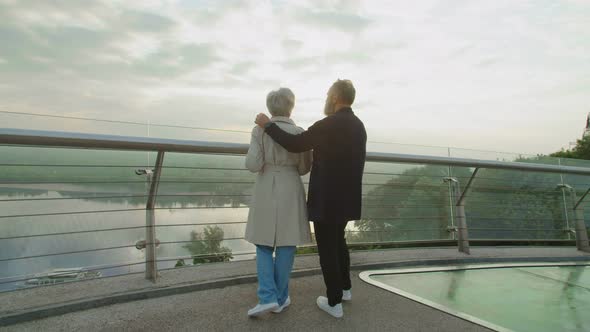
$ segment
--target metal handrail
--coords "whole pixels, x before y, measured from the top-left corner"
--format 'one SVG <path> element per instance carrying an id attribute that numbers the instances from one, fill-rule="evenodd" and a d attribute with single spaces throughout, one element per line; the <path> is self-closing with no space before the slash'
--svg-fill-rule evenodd
<path id="1" fill-rule="evenodd" d="M 178 181 L 158 179 L 162 169 L 166 168 L 163 164 L 164 154 L 168 152 L 181 153 L 245 155 L 250 147 L 246 144 L 185 140 L 81 133 L 0 128 L 0 145 L 8 145 L 40 147 L 72 148 L 102 150 L 114 150 L 158 152 L 156 166 L 148 176 L 150 187 L 146 209 L 127 209 L 123 211 L 146 210 L 146 238 L 145 242 L 146 254 L 146 278 L 156 281 L 158 275 L 156 263 L 161 260 L 155 256 L 155 247 L 160 242 L 156 239 L 155 229 L 166 225 L 155 225 L 154 210 L 159 209 L 155 204 L 159 184 L 166 182 L 174 183 Z M 480 168 L 590 176 L 590 167 L 581 167 L 487 160 L 392 153 L 368 152 L 366 160 L 370 162 L 401 163 L 475 168 L 465 188 L 461 191 L 458 178 L 442 177 L 452 185 L 456 208 L 454 214 L 458 222 L 452 231 L 457 232 L 457 241 L 461 252 L 469 253 L 469 242 L 464 205 L 465 198 L 470 197 L 467 193 Z M 577 210 L 578 218 L 576 229 L 578 248 L 588 251 L 588 242 L 585 232 L 581 210 Z M 0 259 L 0 261 L 16 260 L 65 254 L 80 253 L 92 251 L 116 249 L 137 246 L 131 245 L 87 250 Z M 436 216 L 405 218 L 392 216 L 384 218 L 372 218 L 376 220 L 407 219 L 425 219 L 440 218 L 444 216 Z M 46 213 L 42 215 L 53 215 L 87 213 L 92 211 Z M 364 183 L 364 185 L 374 185 L 387 186 L 387 184 Z M 186 243 L 191 241 L 161 242 L 163 243 Z M 9 217 L 22 217 L 18 216 L 0 216 L 0 218 Z M 254 184 L 249 181 L 242 184 Z M 472 217 L 480 220 L 485 218 Z M 212 181 L 207 183 L 220 183 Z M 26 215 L 35 216 L 42 214 Z M 201 207 L 189 207 L 195 209 Z"/>
<path id="2" fill-rule="evenodd" d="M 82 148 L 89 149 L 132 150 L 137 151 L 157 151 L 191 153 L 234 154 L 247 154 L 248 144 L 200 141 L 126 136 L 47 131 L 0 128 L 0 144 L 15 145 Z M 500 161 L 435 156 L 375 152 L 367 152 L 367 161 L 376 162 L 387 162 L 467 167 L 471 167 L 539 172 L 559 173 L 577 175 L 590 175 L 590 168 L 554 165 L 547 165 Z"/>

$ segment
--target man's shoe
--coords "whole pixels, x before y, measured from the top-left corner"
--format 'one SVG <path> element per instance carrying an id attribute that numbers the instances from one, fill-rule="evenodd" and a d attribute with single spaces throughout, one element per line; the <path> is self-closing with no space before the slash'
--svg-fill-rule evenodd
<path id="1" fill-rule="evenodd" d="M 273 303 L 263 304 L 258 304 L 253 308 L 249 310 L 248 311 L 248 316 L 251 317 L 256 317 L 268 312 L 278 309 L 279 307 L 278 303 L 274 302 Z"/>
<path id="2" fill-rule="evenodd" d="M 287 297 L 287 298 L 283 305 L 279 306 L 278 309 L 271 311 L 274 313 L 280 313 L 285 309 L 291 304 L 290 297 Z"/>
<path id="3" fill-rule="evenodd" d="M 342 299 L 344 301 L 351 301 L 352 297 L 351 290 L 343 290 L 343 294 Z"/>
<path id="4" fill-rule="evenodd" d="M 319 296 L 316 301 L 317 304 L 319 308 L 326 312 L 334 317 L 339 318 L 343 317 L 343 312 L 342 305 L 341 303 L 337 304 L 334 306 L 330 306 L 327 298 L 323 296 Z"/>

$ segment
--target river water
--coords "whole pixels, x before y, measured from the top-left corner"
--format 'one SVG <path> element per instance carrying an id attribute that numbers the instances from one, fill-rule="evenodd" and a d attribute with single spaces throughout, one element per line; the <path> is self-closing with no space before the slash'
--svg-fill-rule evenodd
<path id="1" fill-rule="evenodd" d="M 104 196 L 99 188 L 60 185 L 58 190 L 50 185 L 32 187 L 2 188 L 4 194 L 0 196 L 0 209 L 2 217 L 0 223 L 0 254 L 0 290 L 14 289 L 24 282 L 7 282 L 16 279 L 26 279 L 37 273 L 47 272 L 53 269 L 85 267 L 90 268 L 144 262 L 144 251 L 132 247 L 137 241 L 145 239 L 145 206 L 144 202 L 96 198 L 72 199 L 72 197 Z M 167 203 L 166 207 L 156 206 L 156 225 L 179 225 L 171 227 L 157 227 L 157 239 L 162 242 L 190 241 L 191 231 L 202 232 L 205 226 L 192 224 L 214 224 L 247 220 L 248 209 L 246 205 L 216 205 L 221 208 L 211 208 L 179 202 L 175 204 Z M 157 250 L 158 259 L 188 256 L 192 254 L 184 247 L 187 243 L 162 243 Z M 252 258 L 251 253 L 255 248 L 244 240 L 225 240 L 221 245 L 231 249 L 235 259 Z M 144 265 L 138 264 L 100 270 L 103 276 L 144 271 Z M 224 238 L 243 237 L 245 224 L 218 225 L 224 232 Z M 172 268 L 177 261 L 172 260 L 159 263 L 159 268 Z M 54 254 L 112 247 L 118 248 L 58 255 Z M 78 231 L 83 233 L 44 236 L 30 236 Z M 85 231 L 128 227 L 132 229 L 84 232 Z M 62 213 L 95 211 L 91 213 L 67 214 Z M 112 212 L 98 212 L 108 210 L 128 210 Z M 191 264 L 191 259 L 186 259 L 186 263 Z"/>

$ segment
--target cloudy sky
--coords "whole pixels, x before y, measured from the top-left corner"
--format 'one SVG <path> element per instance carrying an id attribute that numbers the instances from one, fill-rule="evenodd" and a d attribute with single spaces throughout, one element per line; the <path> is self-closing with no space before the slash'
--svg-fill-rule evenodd
<path id="1" fill-rule="evenodd" d="M 256 112 L 265 111 L 266 92 L 282 86 L 292 88 L 297 98 L 293 119 L 305 128 L 322 117 L 323 102 L 329 85 L 338 78 L 351 78 L 358 90 L 354 110 L 364 121 L 372 141 L 444 146 L 530 153 L 546 153 L 558 150 L 581 136 L 590 107 L 590 0 L 554 0 L 518 1 L 512 0 L 328 1 L 227 1 L 215 0 L 119 1 L 92 1 L 64 0 L 48 1 L 0 0 L 0 111 L 173 124 L 249 131 Z M 1 127 L 30 125 L 24 119 L 4 114 Z M 63 122 L 66 130 L 97 130 L 70 122 Z M 219 141 L 224 135 L 211 136 Z M 128 134 L 121 126 L 119 134 Z"/>

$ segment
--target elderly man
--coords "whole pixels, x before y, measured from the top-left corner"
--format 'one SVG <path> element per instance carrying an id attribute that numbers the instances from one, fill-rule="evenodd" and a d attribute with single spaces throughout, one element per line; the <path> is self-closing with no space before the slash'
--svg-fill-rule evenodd
<path id="1" fill-rule="evenodd" d="M 365 160 L 367 136 L 363 123 L 356 117 L 351 108 L 355 98 L 355 88 L 350 80 L 337 80 L 328 91 L 324 111 L 327 117 L 317 122 L 306 131 L 299 134 L 290 134 L 269 120 L 265 114 L 258 114 L 255 122 L 264 129 L 271 138 L 290 152 L 301 152 L 313 150 L 313 159 L 307 203 L 309 218 L 313 222 L 323 275 L 327 290 L 327 297 L 321 296 L 317 297 L 317 305 L 323 310 L 335 317 L 343 317 L 342 300 L 351 300 L 350 260 L 345 237 L 346 222 L 361 218 L 362 180 Z"/>

